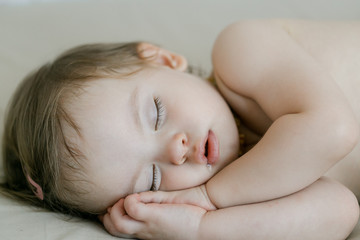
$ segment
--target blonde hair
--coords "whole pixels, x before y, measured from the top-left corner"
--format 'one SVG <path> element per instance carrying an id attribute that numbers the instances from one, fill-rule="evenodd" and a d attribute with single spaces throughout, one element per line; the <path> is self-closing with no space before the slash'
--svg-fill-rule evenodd
<path id="1" fill-rule="evenodd" d="M 97 212 L 90 212 L 82 206 L 81 202 L 76 200 L 81 194 L 86 193 L 86 189 L 78 189 L 74 187 L 77 181 L 82 181 L 81 165 L 84 161 L 84 157 L 75 144 L 63 134 L 64 123 L 73 129 L 78 135 L 82 134 L 76 123 L 66 111 L 65 104 L 68 98 L 76 98 L 81 92 L 82 86 L 89 80 L 112 76 L 128 76 L 142 69 L 147 63 L 147 59 L 141 59 L 138 54 L 138 42 L 122 44 L 95 44 L 79 46 L 64 53 L 51 63 L 46 64 L 36 71 L 27 76 L 19 86 L 14 94 L 8 109 L 2 145 L 5 176 L 5 182 L 1 184 L 2 192 L 8 195 L 17 197 L 34 205 L 44 207 L 54 211 L 85 217 L 92 217 Z M 28 182 L 27 175 L 41 186 L 44 196 L 43 202 L 34 195 L 34 186 Z"/>

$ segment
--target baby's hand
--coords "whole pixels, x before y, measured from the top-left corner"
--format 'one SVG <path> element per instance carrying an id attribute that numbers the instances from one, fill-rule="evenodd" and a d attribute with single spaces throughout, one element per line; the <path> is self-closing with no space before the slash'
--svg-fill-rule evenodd
<path id="1" fill-rule="evenodd" d="M 181 204 L 185 204 L 194 205 L 202 208 L 206 210 L 217 210 L 216 206 L 212 203 L 208 196 L 205 185 L 204 184 L 199 186 L 183 190 L 167 192 L 160 191 L 150 192 L 152 191 L 139 193 L 143 202 L 148 203 L 152 202 L 153 203 L 162 203 Z"/>
<path id="2" fill-rule="evenodd" d="M 124 199 L 120 199 L 114 206 L 108 208 L 107 213 L 99 217 L 108 232 L 115 236 L 129 238 L 152 239 L 195 239 L 197 238 L 199 226 L 202 218 L 206 211 L 205 209 L 191 205 L 183 204 L 169 204 L 145 203 L 143 202 L 140 194 L 133 194 L 128 196 Z"/>

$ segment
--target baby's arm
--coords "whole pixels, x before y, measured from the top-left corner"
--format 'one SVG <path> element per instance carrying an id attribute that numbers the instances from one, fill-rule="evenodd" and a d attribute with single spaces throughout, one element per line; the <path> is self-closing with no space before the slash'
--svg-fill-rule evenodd
<path id="1" fill-rule="evenodd" d="M 235 23 L 221 33 L 215 44 L 213 54 L 214 72 L 220 89 L 245 122 L 251 123 L 262 132 L 271 120 L 271 125 L 257 145 L 244 155 L 229 165 L 211 179 L 206 185 L 210 199 L 219 208 L 273 199 L 291 194 L 300 190 L 314 182 L 336 163 L 349 153 L 357 141 L 359 133 L 359 128 L 352 111 L 344 95 L 335 82 L 303 48 L 297 44 L 281 26 L 272 22 L 259 22 Z"/>
<path id="2" fill-rule="evenodd" d="M 340 184 L 325 178 L 322 178 L 301 191 L 286 197 L 266 202 L 254 204 L 237 206 L 213 211 L 206 211 L 202 208 L 186 204 L 178 204 L 172 199 L 165 199 L 166 192 L 149 192 L 131 195 L 125 199 L 122 199 L 112 207 L 106 215 L 101 218 L 107 230 L 114 235 L 124 237 L 135 237 L 143 239 L 254 239 L 314 239 L 318 240 L 345 239 L 357 223 L 359 211 L 357 200 L 350 191 Z M 168 200 L 172 204 L 167 204 Z"/>
<path id="3" fill-rule="evenodd" d="M 310 186 L 294 194 L 278 199 L 260 203 L 231 207 L 208 212 L 202 219 L 200 227 L 201 237 L 198 239 L 265 239 L 269 240 L 276 239 L 314 239 L 318 240 L 345 239 L 351 232 L 354 227 L 357 223 L 359 214 L 359 209 L 357 201 L 353 193 L 340 184 L 325 178 L 321 178 Z"/>

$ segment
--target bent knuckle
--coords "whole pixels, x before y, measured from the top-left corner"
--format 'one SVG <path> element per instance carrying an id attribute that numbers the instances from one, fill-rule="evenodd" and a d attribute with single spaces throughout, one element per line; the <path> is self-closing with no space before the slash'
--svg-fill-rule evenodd
<path id="1" fill-rule="evenodd" d="M 132 235 L 135 233 L 127 226 L 123 222 L 119 221 L 114 224 L 115 231 L 117 232 L 117 235 L 122 234 L 128 235 Z"/>
<path id="2" fill-rule="evenodd" d="M 140 210 L 139 208 L 136 200 L 135 197 L 131 196 L 125 199 L 125 201 L 124 206 L 127 213 L 129 215 L 134 218 L 137 218 L 140 214 Z"/>

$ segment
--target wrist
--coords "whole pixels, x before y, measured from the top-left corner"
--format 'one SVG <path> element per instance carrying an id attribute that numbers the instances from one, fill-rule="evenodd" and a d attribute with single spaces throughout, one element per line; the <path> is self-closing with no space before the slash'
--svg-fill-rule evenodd
<path id="1" fill-rule="evenodd" d="M 209 206 L 205 209 L 208 210 L 214 210 L 218 209 L 216 205 L 212 202 L 208 194 L 207 189 L 207 184 L 203 184 L 198 187 L 203 198 L 207 204 Z"/>
<path id="2" fill-rule="evenodd" d="M 216 208 L 216 209 L 220 209 L 225 208 L 230 206 L 225 206 L 223 202 L 224 200 L 223 196 L 221 192 L 224 189 L 218 188 L 217 187 L 218 183 L 212 179 L 214 179 L 214 177 L 207 182 L 206 183 L 205 185 L 207 196 L 209 200 Z"/>

